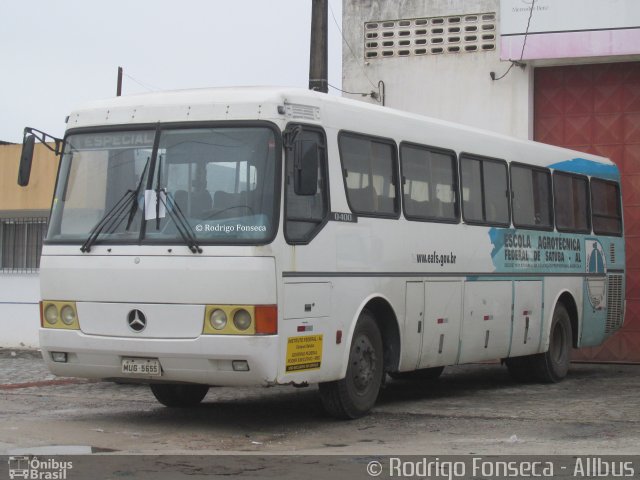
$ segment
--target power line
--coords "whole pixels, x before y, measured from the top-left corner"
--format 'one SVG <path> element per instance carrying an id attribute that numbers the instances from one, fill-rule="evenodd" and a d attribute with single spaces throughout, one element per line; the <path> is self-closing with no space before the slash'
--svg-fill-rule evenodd
<path id="1" fill-rule="evenodd" d="M 336 90 L 346 94 L 353 95 L 355 95 L 368 96 L 372 94 L 369 92 L 351 92 L 341 89 L 330 84 L 328 84 L 328 86 Z"/>
<path id="2" fill-rule="evenodd" d="M 132 76 L 126 73 L 124 73 L 125 76 L 142 87 L 148 91 L 158 91 L 162 90 L 162 89 L 158 87 L 154 87 L 154 86 L 150 84 L 146 84 L 138 80 Z"/>
<path id="3" fill-rule="evenodd" d="M 490 72 L 491 79 L 495 81 L 500 80 L 506 76 L 510 71 L 514 65 L 518 65 L 523 69 L 526 65 L 521 62 L 523 58 L 528 36 L 529 29 L 532 16 L 535 4 L 535 0 L 532 0 L 530 12 L 524 36 L 523 46 L 522 47 L 520 59 L 518 61 L 510 60 L 511 64 L 505 73 L 499 77 L 495 78 L 495 72 Z"/>
<path id="4" fill-rule="evenodd" d="M 356 61 L 359 65 L 362 70 L 363 74 L 374 90 L 376 87 L 367 75 L 364 67 L 361 63 L 361 59 L 358 58 L 355 54 L 349 43 L 345 37 L 342 30 L 341 26 L 339 25 L 335 15 L 330 1 L 328 3 L 331 14 L 335 24 L 339 31 L 344 42 L 347 46 L 351 54 Z"/>

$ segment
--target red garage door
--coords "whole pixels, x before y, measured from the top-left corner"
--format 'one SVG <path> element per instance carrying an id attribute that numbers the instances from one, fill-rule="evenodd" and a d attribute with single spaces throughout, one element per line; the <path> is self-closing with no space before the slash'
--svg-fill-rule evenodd
<path id="1" fill-rule="evenodd" d="M 534 138 L 538 141 L 609 157 L 618 165 L 622 173 L 627 264 L 626 298 L 627 308 L 624 328 L 599 348 L 585 349 L 575 358 L 585 360 L 640 362 L 640 62 L 537 68 L 534 75 Z"/>

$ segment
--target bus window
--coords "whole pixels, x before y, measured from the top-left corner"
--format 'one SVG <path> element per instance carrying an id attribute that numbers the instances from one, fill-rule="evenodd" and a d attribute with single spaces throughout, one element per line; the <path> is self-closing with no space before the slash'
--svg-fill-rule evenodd
<path id="1" fill-rule="evenodd" d="M 558 231 L 566 232 L 585 233 L 590 232 L 589 215 L 588 182 L 587 178 L 568 174 L 556 171 L 553 175 L 554 195 L 554 213 L 556 224 Z"/>
<path id="2" fill-rule="evenodd" d="M 318 164 L 318 187 L 315 195 L 296 195 L 294 188 L 295 149 L 287 150 L 286 165 L 286 211 L 285 234 L 287 241 L 292 244 L 308 243 L 322 227 L 327 216 L 328 210 L 328 197 L 326 175 L 326 141 L 322 131 L 304 127 L 302 131 L 302 157 L 301 161 L 317 147 L 319 159 Z"/>
<path id="3" fill-rule="evenodd" d="M 352 212 L 365 216 L 398 217 L 397 184 L 395 176 L 396 166 L 396 153 L 395 142 L 379 139 L 375 139 L 361 135 L 342 133 L 339 138 L 340 151 L 348 202 Z"/>
<path id="4" fill-rule="evenodd" d="M 513 194 L 512 206 L 513 214 L 513 222 L 516 227 L 543 229 L 553 229 L 551 194 L 551 176 L 548 170 L 512 164 L 511 169 L 511 186 Z"/>
<path id="5" fill-rule="evenodd" d="M 509 225 L 508 182 L 507 177 L 507 166 L 505 162 L 498 160 L 464 155 L 460 158 L 463 205 L 463 217 L 466 222 L 470 223 L 505 226 Z"/>
<path id="6" fill-rule="evenodd" d="M 458 217 L 455 191 L 456 187 L 455 154 L 437 149 L 431 149 L 416 145 L 402 144 L 400 148 L 403 181 L 402 182 L 404 208 L 406 217 L 411 220 L 456 221 Z"/>
<path id="7" fill-rule="evenodd" d="M 591 183 L 592 221 L 594 231 L 596 234 L 622 236 L 622 217 L 620 205 L 620 198 L 619 187 L 616 183 L 592 178 Z"/>

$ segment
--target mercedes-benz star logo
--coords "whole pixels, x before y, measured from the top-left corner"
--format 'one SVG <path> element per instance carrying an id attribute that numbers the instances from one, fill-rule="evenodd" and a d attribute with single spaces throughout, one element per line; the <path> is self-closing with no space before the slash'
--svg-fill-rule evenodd
<path id="1" fill-rule="evenodd" d="M 130 329 L 137 333 L 142 332 L 146 328 L 147 322 L 146 317 L 142 311 L 135 309 L 128 312 L 127 322 Z"/>

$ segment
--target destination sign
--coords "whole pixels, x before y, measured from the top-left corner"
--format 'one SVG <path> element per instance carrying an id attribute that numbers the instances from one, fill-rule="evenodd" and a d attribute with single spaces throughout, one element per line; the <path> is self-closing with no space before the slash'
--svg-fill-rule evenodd
<path id="1" fill-rule="evenodd" d="M 143 147 L 152 148 L 155 137 L 155 132 L 151 131 L 134 131 L 132 132 L 119 132 L 95 134 L 74 135 L 70 136 L 68 142 L 72 148 L 79 150 L 117 149 L 139 147 Z"/>

